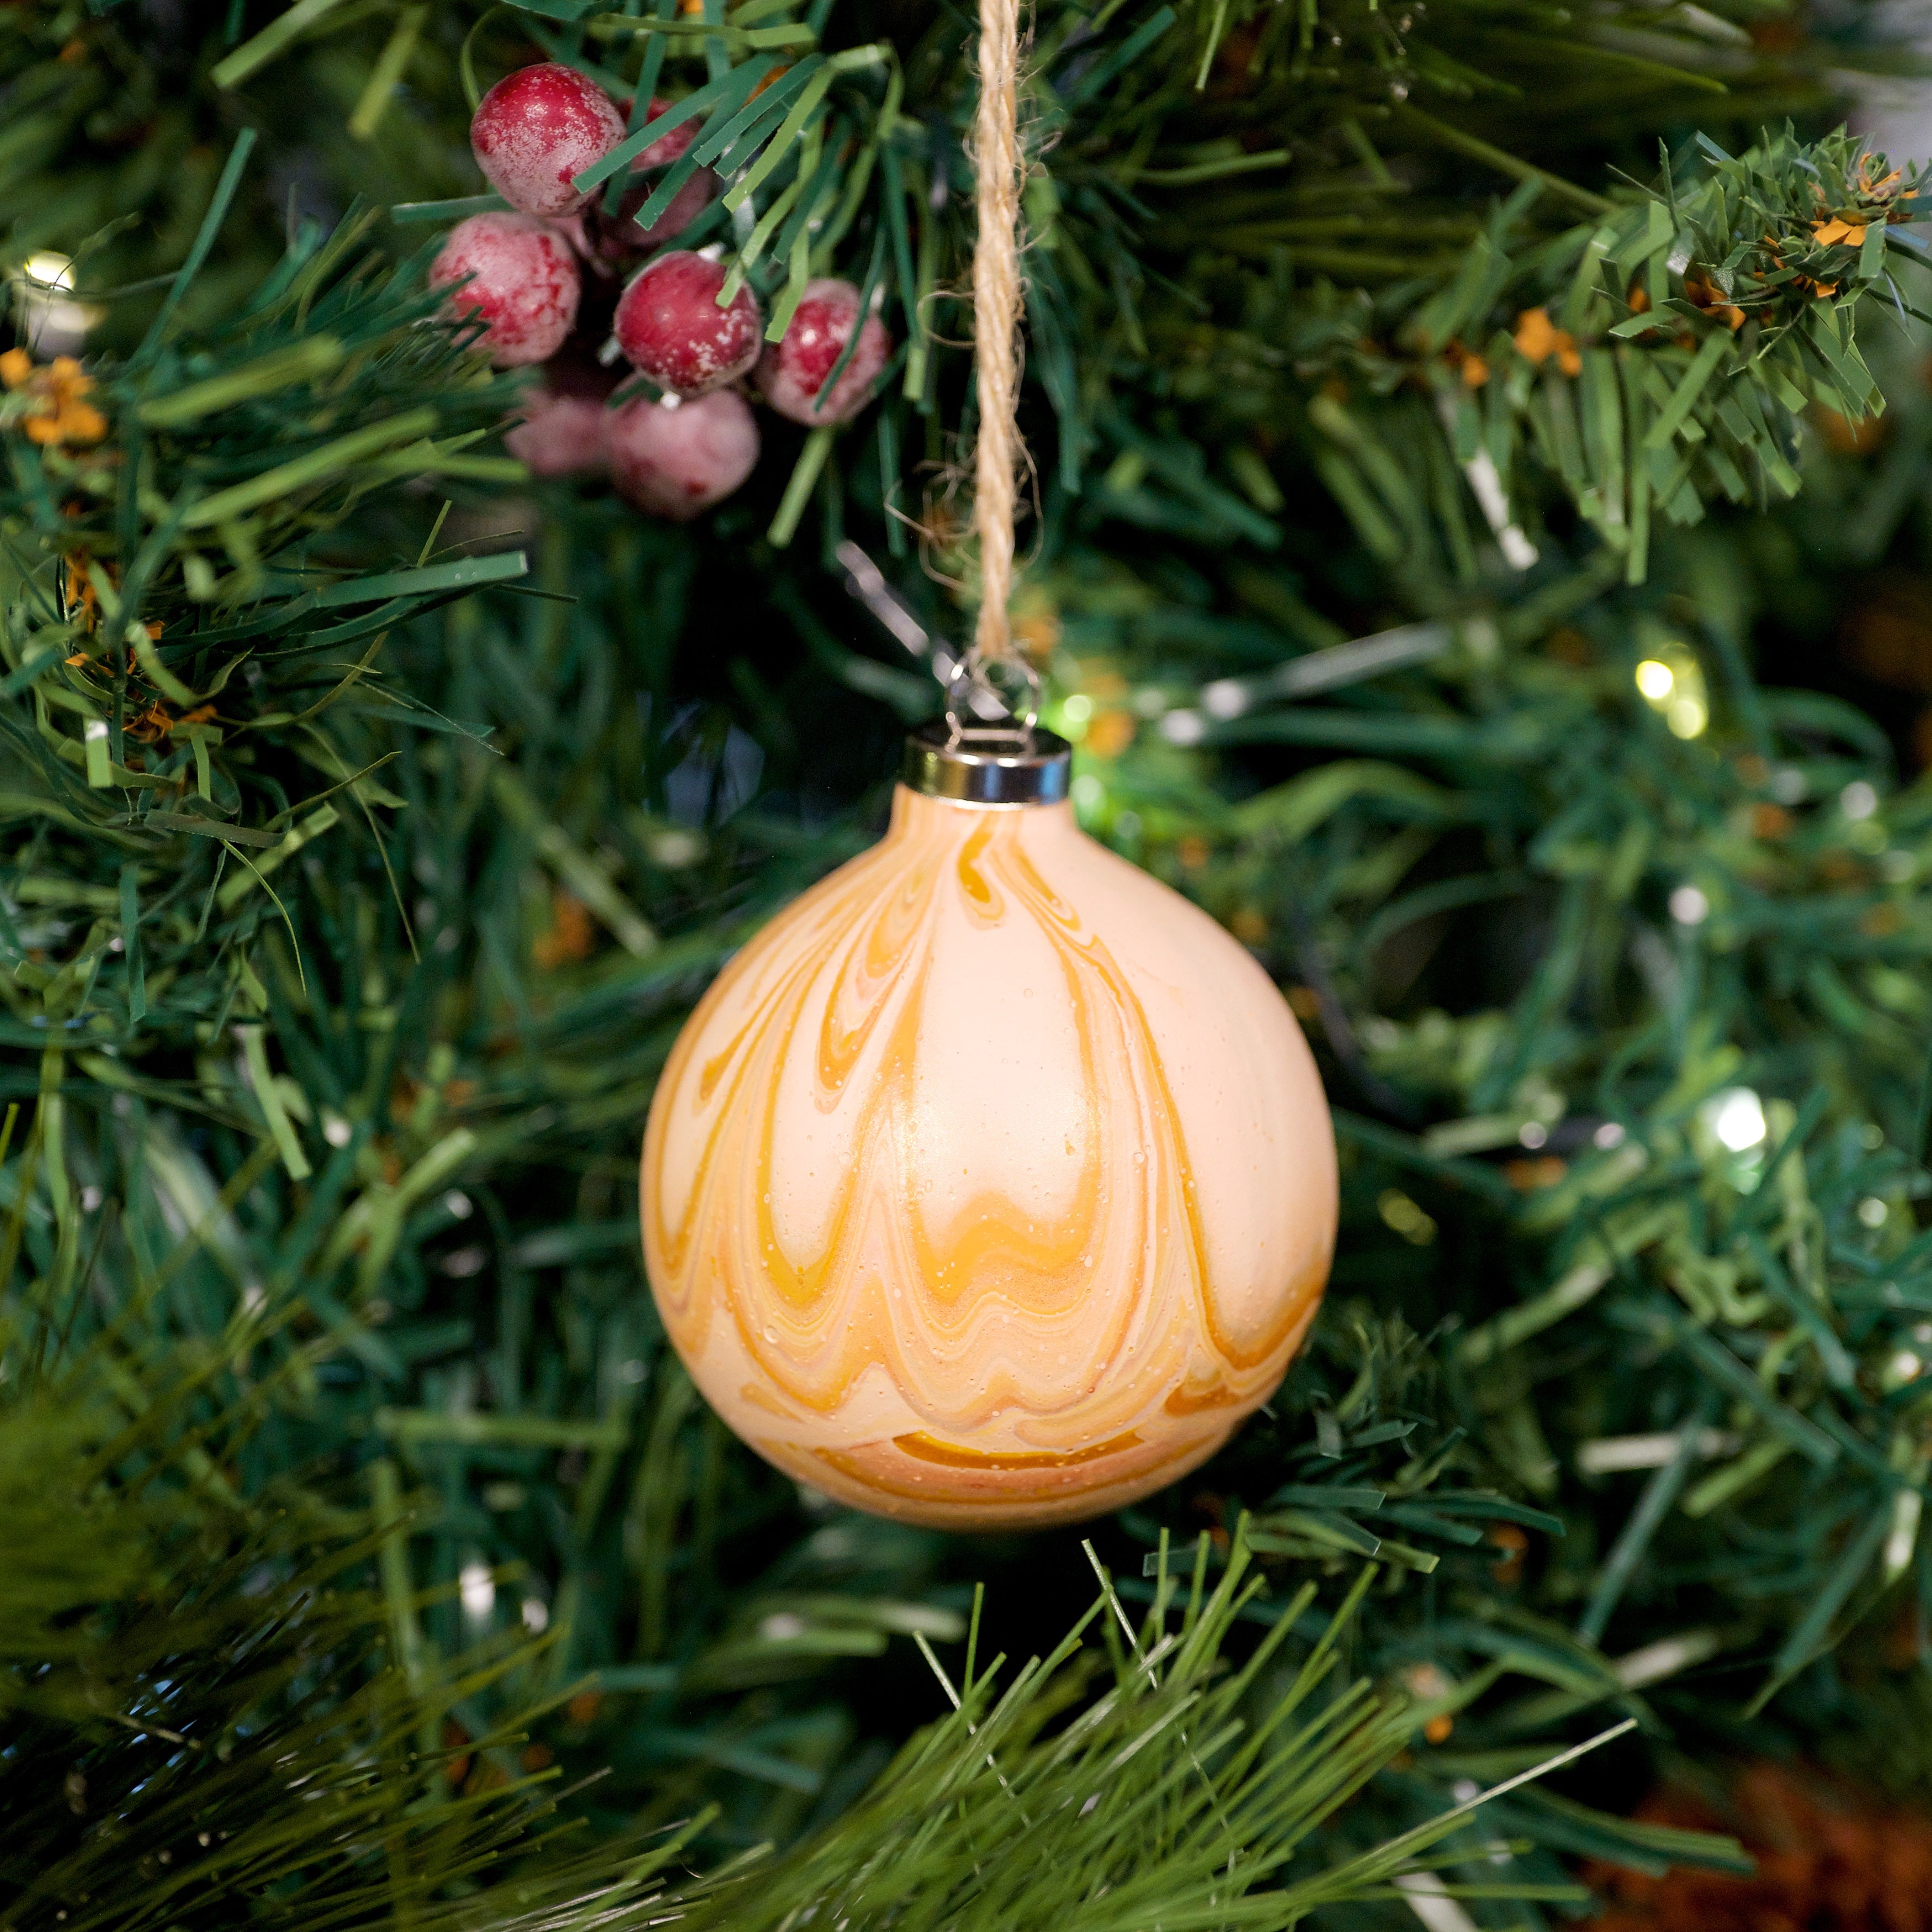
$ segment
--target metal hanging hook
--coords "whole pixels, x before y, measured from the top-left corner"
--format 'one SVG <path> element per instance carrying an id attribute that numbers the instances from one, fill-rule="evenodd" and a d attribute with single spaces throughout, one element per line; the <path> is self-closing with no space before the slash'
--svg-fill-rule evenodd
<path id="1" fill-rule="evenodd" d="M 926 663 L 945 691 L 944 714 L 908 736 L 902 755 L 901 782 L 916 793 L 959 802 L 1002 807 L 1055 804 L 1067 798 L 1070 784 L 1071 747 L 1064 740 L 1038 724 L 1042 694 L 1040 676 L 1024 659 L 1005 656 L 989 667 L 975 650 L 957 655 L 944 640 L 931 635 L 864 550 L 848 538 L 837 551 L 849 590 L 914 658 Z M 1012 686 L 1013 702 L 1000 688 L 1003 679 Z"/>
<path id="2" fill-rule="evenodd" d="M 1043 692 L 1039 674 L 1024 658 L 1012 657 L 997 660 L 998 669 L 1017 677 L 1024 689 L 1022 703 L 1016 705 L 993 680 L 992 669 L 976 647 L 968 650 L 954 664 L 948 680 L 945 712 L 950 744 L 1016 737 L 1030 747 L 1036 736 Z"/>

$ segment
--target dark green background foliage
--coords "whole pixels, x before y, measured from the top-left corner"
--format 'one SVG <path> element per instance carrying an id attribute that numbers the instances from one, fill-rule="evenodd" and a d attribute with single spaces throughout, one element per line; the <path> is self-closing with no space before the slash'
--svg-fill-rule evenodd
<path id="1" fill-rule="evenodd" d="M 36 444 L 0 402 L 0 1924 L 202 1924 L 248 1909 L 313 1923 L 543 1914 L 567 1898 L 628 1922 L 676 1885 L 776 1846 L 770 1876 L 681 1894 L 746 1925 L 834 1901 L 854 1925 L 1413 1922 L 1389 1871 L 1511 1856 L 1484 1924 L 1543 1924 L 1566 1859 L 1726 1856 L 1610 1816 L 1660 1770 L 1756 1750 L 1820 1756 L 1922 1792 L 1932 805 L 1910 715 L 1932 688 L 1919 180 L 1862 163 L 1819 76 L 1906 68 L 1862 9 L 1214 2 L 1043 8 L 1028 86 L 1029 390 L 1039 514 L 1018 609 L 1099 836 L 1200 899 L 1292 990 L 1328 1078 L 1343 1156 L 1343 1231 L 1315 1341 L 1279 1398 L 1207 1469 L 1091 1534 L 952 1539 L 829 1510 L 742 1450 L 668 1354 L 639 1270 L 634 1176 L 652 1084 L 707 977 L 784 898 L 875 834 L 897 735 L 938 688 L 845 594 L 832 554 L 848 536 L 943 635 L 964 613 L 940 585 L 969 572 L 951 466 L 970 440 L 961 284 L 970 238 L 969 20 L 945 5 L 654 14 L 314 2 L 0 9 L 0 182 L 10 260 L 77 256 L 105 440 Z M 780 208 L 749 268 L 770 310 L 809 272 L 880 291 L 901 350 L 881 400 L 847 433 L 791 430 L 738 497 L 688 528 L 650 523 L 597 485 L 530 483 L 493 439 L 518 380 L 493 376 L 432 318 L 433 212 L 479 193 L 464 139 L 470 83 L 547 52 L 678 97 L 712 86 L 721 134 L 762 68 L 792 62 L 817 117 L 740 123 L 752 210 Z M 1050 1652 L 1084 1612 L 1086 1649 L 908 1745 L 976 1655 Z M 1346 1859 L 1624 1718 L 1636 1728 L 1367 1868 Z"/>

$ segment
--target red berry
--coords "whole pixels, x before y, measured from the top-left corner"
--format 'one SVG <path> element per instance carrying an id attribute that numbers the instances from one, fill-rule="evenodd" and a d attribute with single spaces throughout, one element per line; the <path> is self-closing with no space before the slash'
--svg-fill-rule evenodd
<path id="1" fill-rule="evenodd" d="M 610 413 L 596 398 L 556 392 L 538 386 L 524 398 L 521 417 L 504 435 L 505 448 L 536 476 L 550 477 L 604 472 L 609 465 L 606 424 Z"/>
<path id="2" fill-rule="evenodd" d="M 694 400 L 657 403 L 640 398 L 610 414 L 608 432 L 613 481 L 619 493 L 641 511 L 673 520 L 688 520 L 734 493 L 748 476 L 758 461 L 760 439 L 754 413 L 736 392 L 723 389 Z"/>
<path id="3" fill-rule="evenodd" d="M 584 262 L 602 272 L 608 272 L 601 257 L 598 244 L 592 232 L 591 224 L 596 218 L 594 210 L 587 208 L 575 214 L 550 219 L 547 225 L 566 240 L 574 254 Z"/>
<path id="4" fill-rule="evenodd" d="M 574 175 L 600 159 L 625 136 L 625 122 L 610 98 L 584 75 L 553 62 L 526 67 L 505 77 L 484 96 L 472 121 L 471 138 L 475 158 L 493 187 L 520 212 L 552 217 L 568 214 L 581 206 L 587 197 L 571 185 Z"/>
<path id="5" fill-rule="evenodd" d="M 718 178 L 712 170 L 700 167 L 676 191 L 666 212 L 647 228 L 640 227 L 634 218 L 658 185 L 656 181 L 626 188 L 616 217 L 608 219 L 605 226 L 609 242 L 619 250 L 634 254 L 650 250 L 673 238 L 700 214 L 718 190 Z"/>
<path id="6" fill-rule="evenodd" d="M 544 362 L 562 345 L 575 320 L 580 292 L 580 278 L 575 260 L 564 240 L 541 221 L 520 214 L 486 213 L 470 218 L 453 229 L 430 270 L 429 282 L 437 288 L 470 278 L 452 298 L 460 317 L 479 316 L 488 326 L 480 343 L 497 368 L 518 366 Z"/>
<path id="7" fill-rule="evenodd" d="M 810 427 L 843 423 L 865 407 L 892 352 L 891 338 L 875 315 L 865 318 L 856 348 L 831 392 L 820 394 L 850 337 L 859 315 L 860 292 L 850 283 L 832 278 L 808 282 L 780 343 L 765 348 L 757 378 L 765 401 L 780 414 Z"/>
<path id="8" fill-rule="evenodd" d="M 625 291 L 617 305 L 613 326 L 622 352 L 633 366 L 667 392 L 688 399 L 704 395 L 747 372 L 758 360 L 763 323 L 759 304 L 748 288 L 742 288 L 722 309 L 716 299 L 727 277 L 724 266 L 694 251 L 679 250 L 662 254 L 646 266 Z"/>
<path id="9" fill-rule="evenodd" d="M 627 187 L 615 214 L 595 205 L 556 224 L 588 262 L 601 274 L 628 274 L 641 257 L 674 237 L 698 216 L 718 190 L 718 179 L 711 170 L 700 169 L 676 192 L 667 211 L 647 229 L 639 227 L 634 218 L 658 184 L 654 182 Z"/>
<path id="10" fill-rule="evenodd" d="M 670 165 L 684 155 L 704 125 L 701 117 L 694 115 L 648 146 L 630 164 L 631 172 L 643 172 Z M 644 124 L 662 116 L 675 104 L 662 98 L 652 96 Z M 634 98 L 626 98 L 618 104 L 627 123 Z"/>
<path id="11" fill-rule="evenodd" d="M 601 190 L 581 212 L 562 224 L 579 253 L 600 274 L 626 274 L 640 258 L 673 239 L 698 218 L 719 190 L 718 178 L 710 168 L 699 168 L 677 189 L 665 212 L 647 228 L 640 228 L 634 218 L 661 184 L 662 170 L 682 157 L 702 129 L 694 118 L 659 138 L 629 163 L 626 182 L 616 211 L 607 212 Z M 670 104 L 655 97 L 650 106 L 652 117 L 660 116 Z M 632 103 L 627 98 L 617 105 L 628 119 Z"/>

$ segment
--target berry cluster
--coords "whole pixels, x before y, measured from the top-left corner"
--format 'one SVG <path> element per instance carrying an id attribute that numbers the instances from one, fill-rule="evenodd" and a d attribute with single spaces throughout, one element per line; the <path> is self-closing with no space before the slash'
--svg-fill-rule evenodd
<path id="1" fill-rule="evenodd" d="M 761 440 L 746 388 L 778 414 L 812 428 L 846 422 L 869 401 L 892 349 L 888 334 L 849 281 L 827 278 L 808 283 L 779 342 L 766 344 L 764 310 L 748 286 L 722 302 L 728 272 L 711 252 L 662 248 L 696 219 L 722 186 L 711 170 L 699 168 L 650 228 L 635 221 L 662 170 L 682 158 L 698 132 L 694 123 L 671 130 L 637 155 L 615 210 L 573 186 L 574 178 L 625 139 L 628 110 L 574 68 L 547 62 L 512 72 L 484 96 L 471 123 L 472 148 L 484 176 L 514 212 L 478 214 L 453 229 L 430 272 L 459 313 L 482 324 L 479 344 L 498 368 L 547 365 L 506 444 L 536 474 L 606 473 L 626 500 L 650 514 L 682 521 L 735 492 L 757 465 Z M 662 393 L 608 407 L 616 384 L 593 351 L 608 334 L 632 367 Z M 651 118 L 670 104 L 653 98 Z"/>

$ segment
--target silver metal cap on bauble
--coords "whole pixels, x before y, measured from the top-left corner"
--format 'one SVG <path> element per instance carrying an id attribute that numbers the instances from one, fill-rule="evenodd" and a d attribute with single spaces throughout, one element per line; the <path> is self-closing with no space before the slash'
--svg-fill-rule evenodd
<path id="1" fill-rule="evenodd" d="M 900 781 L 916 794 L 962 802 L 1001 807 L 1058 803 L 1068 796 L 1072 746 L 1055 734 L 1015 721 L 998 725 L 962 725 L 944 717 L 916 729 L 904 742 Z"/>

